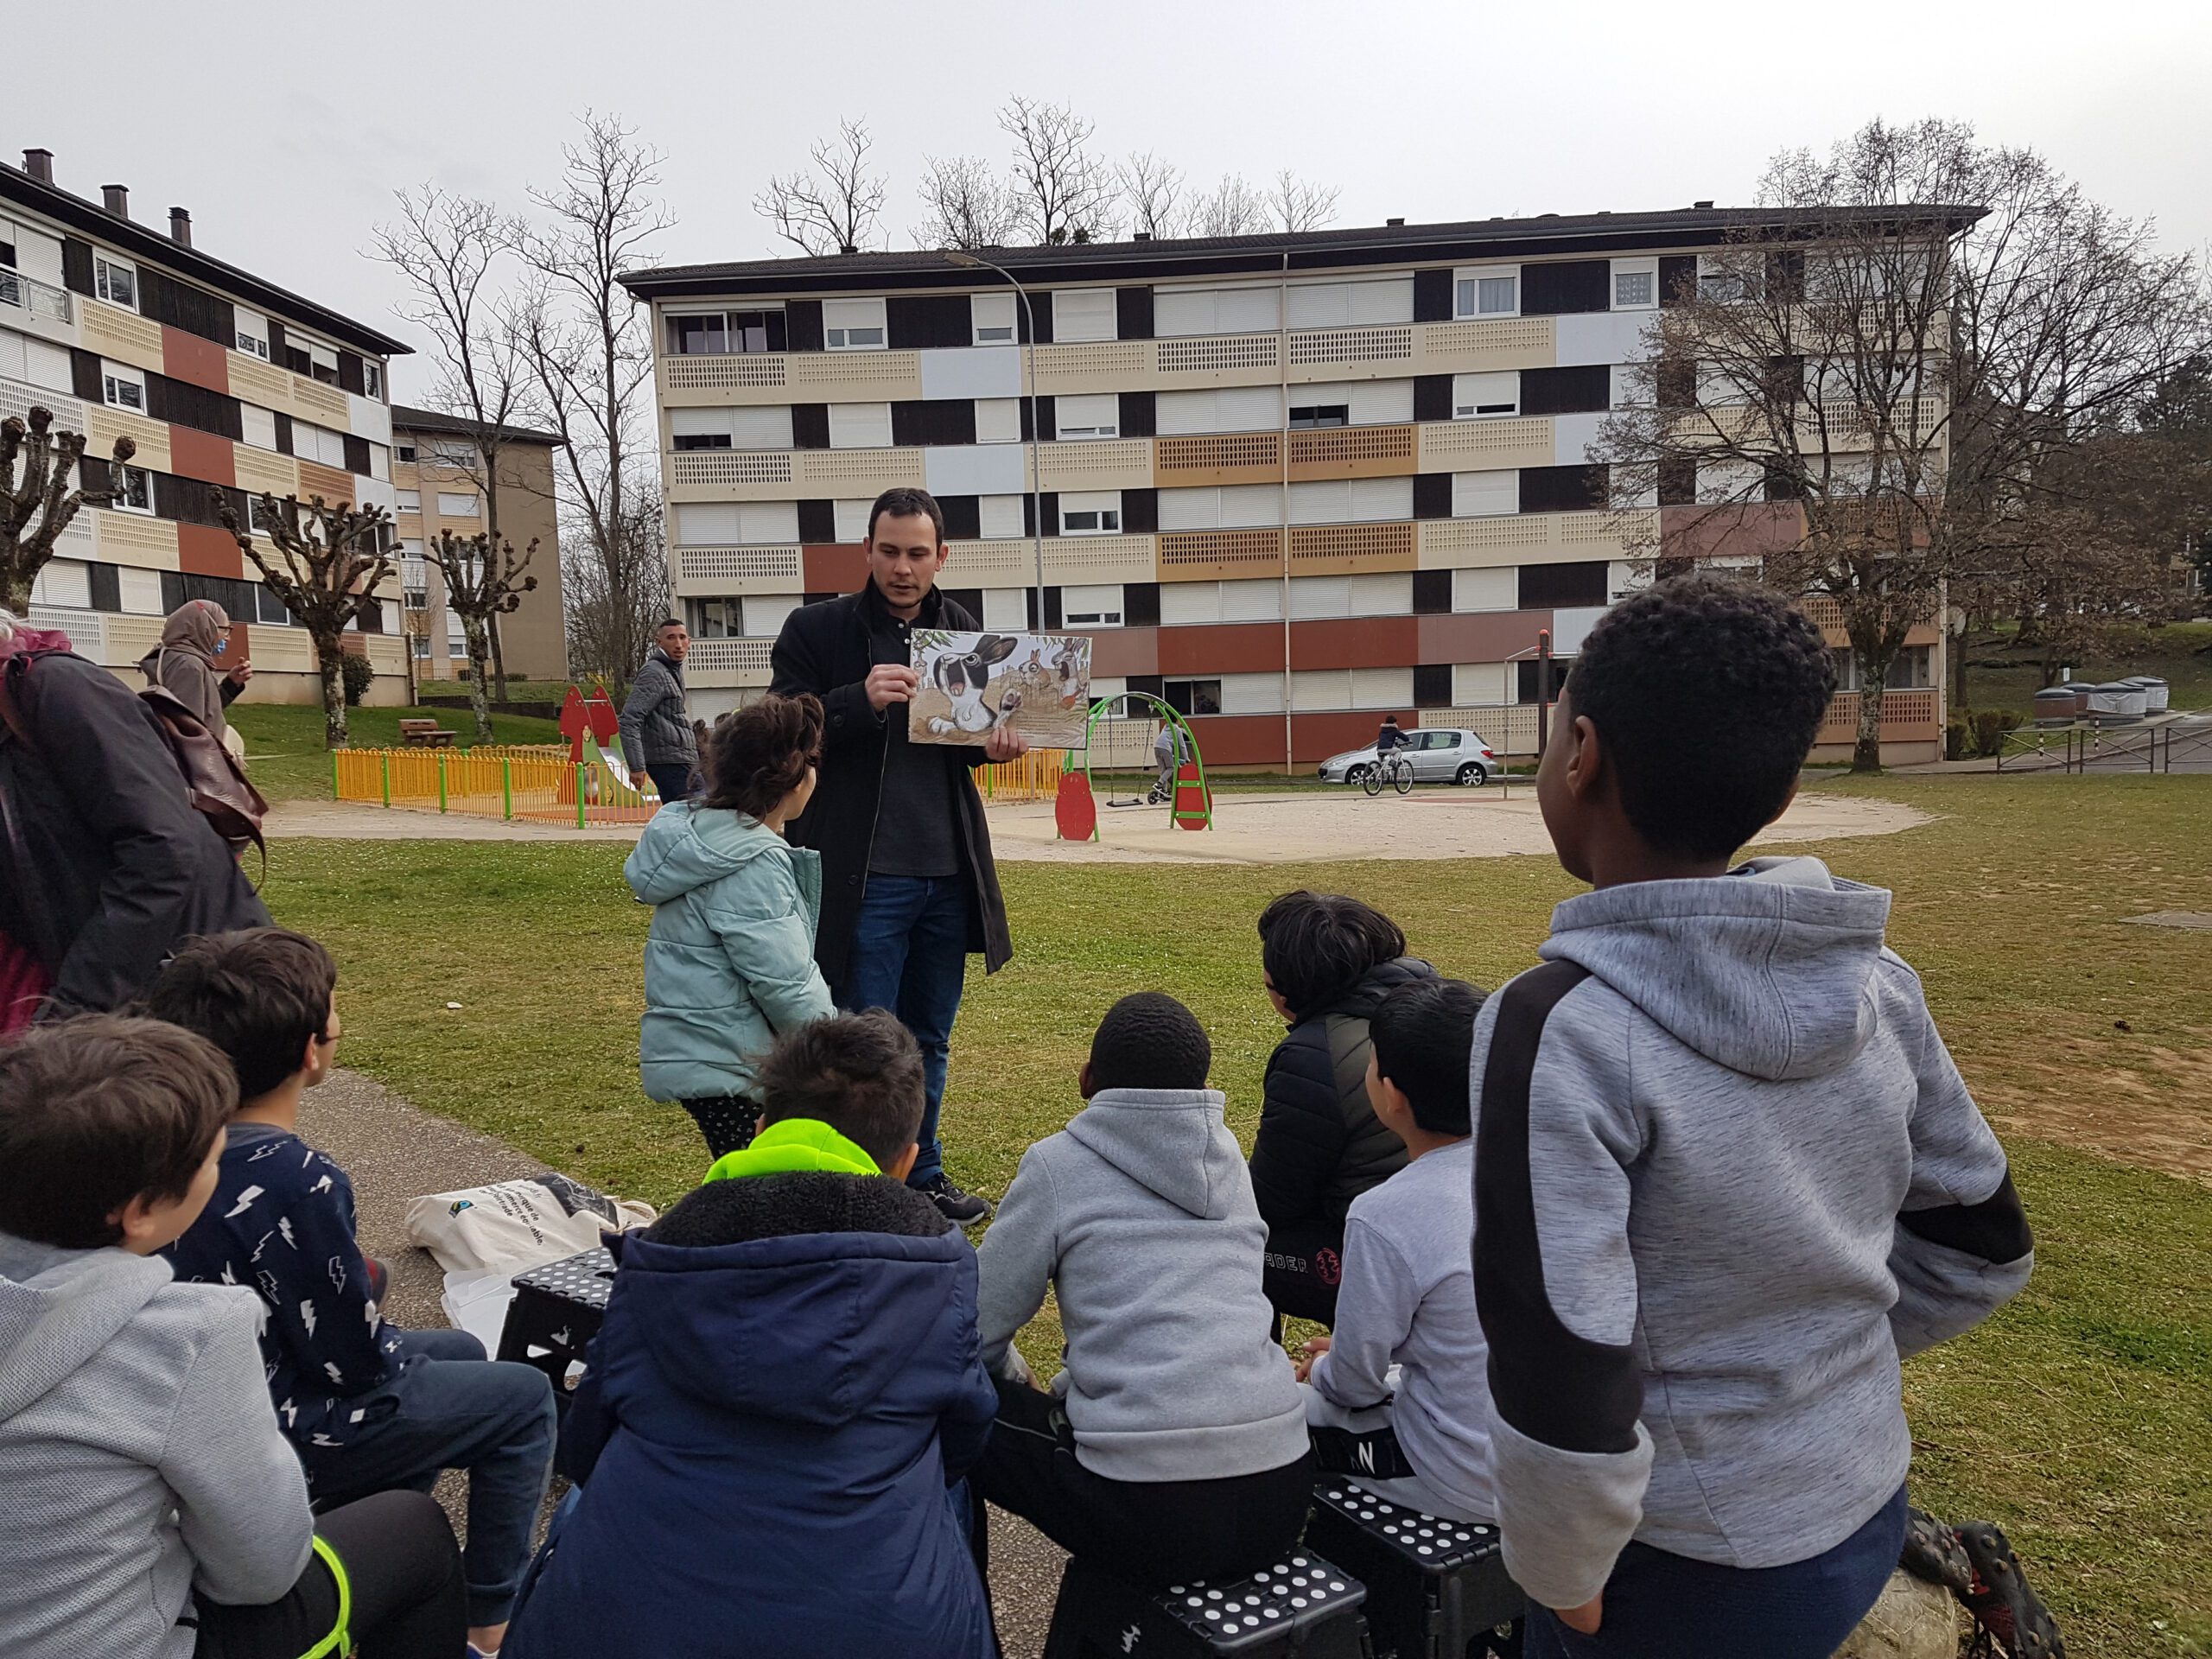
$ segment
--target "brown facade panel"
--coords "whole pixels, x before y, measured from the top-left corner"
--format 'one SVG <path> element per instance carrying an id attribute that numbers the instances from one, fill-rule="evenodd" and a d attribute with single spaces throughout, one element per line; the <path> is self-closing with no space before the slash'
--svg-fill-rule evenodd
<path id="1" fill-rule="evenodd" d="M 189 332 L 164 324 L 162 327 L 163 372 L 171 377 L 223 395 L 230 392 L 226 355 L 223 346 Z"/>
<path id="2" fill-rule="evenodd" d="M 1243 529 L 1162 533 L 1159 538 L 1159 573 L 1161 581 L 1234 580 L 1279 577 L 1284 573 L 1281 531 L 1273 529 Z"/>
<path id="3" fill-rule="evenodd" d="M 236 487 L 235 450 L 231 440 L 171 423 L 169 427 L 170 472 L 179 476 L 227 486 Z"/>
<path id="4" fill-rule="evenodd" d="M 302 460 L 297 462 L 300 476 L 300 494 L 302 500 L 320 496 L 327 505 L 351 504 L 355 499 L 356 480 L 352 474 L 316 462 Z"/>
<path id="5" fill-rule="evenodd" d="M 1787 501 L 1673 506 L 1660 508 L 1662 556 L 1669 558 L 1755 558 L 1795 548 L 1803 535 L 1802 511 L 1796 504 Z"/>
<path id="6" fill-rule="evenodd" d="M 1399 667 L 1415 663 L 1418 659 L 1418 618 L 1410 615 L 1296 621 L 1290 624 L 1290 664 L 1293 670 Z"/>
<path id="7" fill-rule="evenodd" d="M 1403 475 L 1415 472 L 1415 429 L 1410 426 L 1366 426 L 1295 430 L 1289 433 L 1289 474 L 1293 482 Z"/>
<path id="8" fill-rule="evenodd" d="M 1419 724 L 1419 711 L 1409 707 L 1404 709 L 1297 715 L 1292 717 L 1293 763 L 1302 766 L 1314 764 L 1342 752 L 1363 747 L 1375 740 L 1384 714 L 1395 714 L 1402 726 L 1412 728 Z"/>
<path id="9" fill-rule="evenodd" d="M 1204 766 L 1211 769 L 1232 766 L 1281 766 L 1284 760 L 1284 722 L 1281 715 L 1195 716 L 1191 722 Z"/>
<path id="10" fill-rule="evenodd" d="M 181 523 L 176 526 L 180 569 L 187 574 L 239 579 L 245 575 L 244 557 L 236 542 L 228 531 L 217 527 Z"/>
<path id="11" fill-rule="evenodd" d="M 1176 487 L 1279 483 L 1282 475 L 1281 432 L 1271 431 L 1216 435 L 1162 437 L 1154 440 L 1154 477 L 1158 486 Z"/>
<path id="12" fill-rule="evenodd" d="M 1548 610 L 1469 613 L 1425 616 L 1415 619 L 1417 649 L 1414 660 L 1427 664 L 1489 663 L 1507 661 L 1535 651 L 1538 631 L 1553 626 L 1553 613 Z"/>
<path id="13" fill-rule="evenodd" d="M 1100 677 L 1127 677 L 1160 673 L 1157 628 L 1147 626 L 1101 629 L 1090 636 L 1093 639 L 1091 665 L 1092 675 Z"/>
<path id="14" fill-rule="evenodd" d="M 804 592 L 847 594 L 858 591 L 868 577 L 867 555 L 860 546 L 846 543 L 808 544 L 802 548 L 802 577 Z"/>
<path id="15" fill-rule="evenodd" d="M 1289 532 L 1289 568 L 1294 575 L 1370 574 L 1414 570 L 1417 561 L 1414 526 L 1408 522 L 1294 526 Z"/>
<path id="16" fill-rule="evenodd" d="M 1283 625 L 1278 621 L 1166 627 L 1157 630 L 1159 672 L 1171 676 L 1213 675 L 1230 673 L 1281 672 L 1284 664 Z"/>

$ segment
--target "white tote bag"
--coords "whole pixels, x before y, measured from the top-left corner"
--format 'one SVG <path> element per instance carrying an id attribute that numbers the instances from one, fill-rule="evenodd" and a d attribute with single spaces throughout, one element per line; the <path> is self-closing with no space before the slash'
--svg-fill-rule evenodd
<path id="1" fill-rule="evenodd" d="M 644 1203 L 613 1199 L 567 1177 L 550 1173 L 535 1177 L 414 1198 L 404 1218 L 408 1235 L 448 1272 L 493 1268 L 508 1273 L 590 1249 L 600 1244 L 602 1234 L 644 1226 L 656 1219 L 656 1211 Z"/>

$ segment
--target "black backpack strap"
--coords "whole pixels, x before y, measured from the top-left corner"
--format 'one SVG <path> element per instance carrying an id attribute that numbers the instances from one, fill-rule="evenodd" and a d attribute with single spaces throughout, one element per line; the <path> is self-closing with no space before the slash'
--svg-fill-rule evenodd
<path id="1" fill-rule="evenodd" d="M 1543 1444 L 1569 1451 L 1615 1453 L 1634 1448 L 1643 1388 L 1628 1349 L 1580 1338 L 1562 1323 L 1548 1294 L 1530 1177 L 1530 1105 L 1533 1073 L 1547 1022 L 1559 1003 L 1589 976 L 1588 969 L 1570 962 L 1553 960 L 1514 979 L 1501 993 L 1481 1084 L 1475 1164 L 1477 1230 L 1472 1263 L 1478 1315 L 1491 1347 L 1489 1377 L 1498 1414 L 1518 1432 Z"/>

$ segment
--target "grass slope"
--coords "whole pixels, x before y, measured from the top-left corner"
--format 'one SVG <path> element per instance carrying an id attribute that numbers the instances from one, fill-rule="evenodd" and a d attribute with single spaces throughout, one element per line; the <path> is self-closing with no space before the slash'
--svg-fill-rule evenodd
<path id="1" fill-rule="evenodd" d="M 227 710 L 228 721 L 245 739 L 252 779 L 268 799 L 329 798 L 331 773 L 322 708 L 317 704 L 239 703 Z M 474 742 L 473 721 L 466 708 L 362 708 L 348 709 L 349 736 L 355 747 L 397 747 L 401 718 L 435 718 L 456 733 L 455 744 L 465 748 Z M 556 721 L 494 715 L 494 741 L 503 744 L 550 743 L 561 741 Z"/>
<path id="2" fill-rule="evenodd" d="M 2040 1243 L 2031 1288 L 1980 1331 L 1907 1367 L 1920 1499 L 1943 1515 L 1996 1519 L 2014 1536 L 2082 1653 L 2212 1654 L 2212 1478 L 2203 1451 L 2212 1413 L 2212 1189 L 2084 1153 L 2119 1122 L 2163 1125 L 2145 1154 L 2176 1168 L 2212 1139 L 2204 1071 L 2212 1049 L 2212 935 L 2115 925 L 2120 917 L 2154 909 L 2212 909 L 2212 779 L 1968 778 L 1843 783 L 1943 815 L 1917 831 L 1817 848 L 1839 869 L 1897 892 L 1892 940 L 1926 976 L 1930 1000 L 1968 1078 L 2004 1126 Z M 274 861 L 269 895 L 280 918 L 327 939 L 343 963 L 347 1058 L 422 1104 L 494 1133 L 593 1182 L 664 1204 L 686 1189 L 705 1160 L 688 1118 L 639 1096 L 634 1069 L 639 952 L 647 918 L 620 880 L 621 848 L 572 844 L 286 842 Z M 1026 1145 L 1061 1126 L 1076 1106 L 1071 1080 L 1099 1012 L 1127 990 L 1158 986 L 1182 996 L 1208 1025 L 1233 1124 L 1249 1140 L 1274 1026 L 1261 993 L 1252 919 L 1267 897 L 1299 884 L 1354 892 L 1390 911 L 1440 967 L 1491 986 L 1530 963 L 1552 905 L 1573 887 L 1548 859 L 1516 858 L 1446 864 L 1361 862 L 1278 868 L 1003 866 L 1019 956 L 1000 976 L 970 976 L 946 1115 L 955 1174 L 988 1192 L 1001 1191 Z M 1023 1345 L 1041 1361 L 1057 1344 L 1041 1320 Z"/>

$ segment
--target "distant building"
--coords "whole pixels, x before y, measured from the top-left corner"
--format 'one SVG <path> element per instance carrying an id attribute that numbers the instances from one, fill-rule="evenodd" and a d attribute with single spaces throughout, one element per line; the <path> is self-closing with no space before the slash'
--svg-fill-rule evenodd
<path id="1" fill-rule="evenodd" d="M 1773 216 L 1703 206 L 1684 210 L 983 251 L 1021 282 L 1030 312 L 1001 276 L 938 250 L 645 269 L 624 279 L 652 308 L 671 575 L 695 639 L 686 678 L 702 713 L 766 684 L 770 644 L 794 606 L 860 585 L 868 505 L 886 486 L 925 486 L 944 503 L 952 550 L 941 581 L 990 627 L 1067 629 L 1093 634 L 1096 691 L 1148 690 L 1190 716 L 1210 766 L 1302 768 L 1370 740 L 1385 713 L 1408 726 L 1475 727 L 1503 751 L 1534 747 L 1540 630 L 1569 658 L 1596 618 L 1697 515 L 1693 500 L 1617 502 L 1587 448 L 1623 391 L 1654 312 L 1745 226 Z M 1941 635 L 1932 624 L 1911 633 L 1885 708 L 1893 759 L 1936 758 L 1943 728 Z M 1796 505 L 1776 501 L 1746 514 L 1741 545 L 1683 548 L 1685 556 L 1757 566 L 1762 543 L 1801 534 Z M 1822 734 L 1822 752 L 1848 753 L 1856 704 L 1847 690 Z M 1814 605 L 1834 646 L 1845 645 L 1833 606 Z"/>
<path id="2" fill-rule="evenodd" d="M 420 680 L 461 678 L 468 664 L 461 619 L 446 607 L 443 580 L 436 566 L 423 557 L 423 549 L 447 529 L 464 537 L 493 530 L 485 464 L 471 421 L 435 412 L 395 405 L 391 411 L 395 450 L 393 480 L 397 497 L 397 529 L 404 561 L 405 625 Z M 520 552 L 534 539 L 539 543 L 526 569 L 539 585 L 521 597 L 518 610 L 497 621 L 505 671 L 536 680 L 559 680 L 568 674 L 553 467 L 554 435 L 521 428 L 499 428 L 497 533 Z"/>
<path id="3" fill-rule="evenodd" d="M 99 204 L 56 187 L 50 152 L 27 149 L 22 169 L 0 164 L 0 416 L 48 406 L 60 427 L 88 434 L 86 467 L 101 488 L 115 438 L 127 434 L 137 445 L 126 497 L 111 508 L 79 511 L 34 588 L 32 620 L 67 631 L 79 652 L 137 683 L 136 662 L 157 642 L 163 616 L 193 596 L 216 600 L 233 619 L 233 652 L 254 663 L 253 700 L 315 702 L 321 696 L 310 641 L 252 572 L 216 511 L 219 492 L 245 522 L 249 499 L 264 492 L 394 508 L 387 363 L 410 348 L 381 333 L 196 250 L 186 210 L 171 208 L 167 233 L 131 219 L 125 188 L 110 184 Z M 397 574 L 363 612 L 357 646 L 376 669 L 369 702 L 404 702 L 407 684 Z"/>

